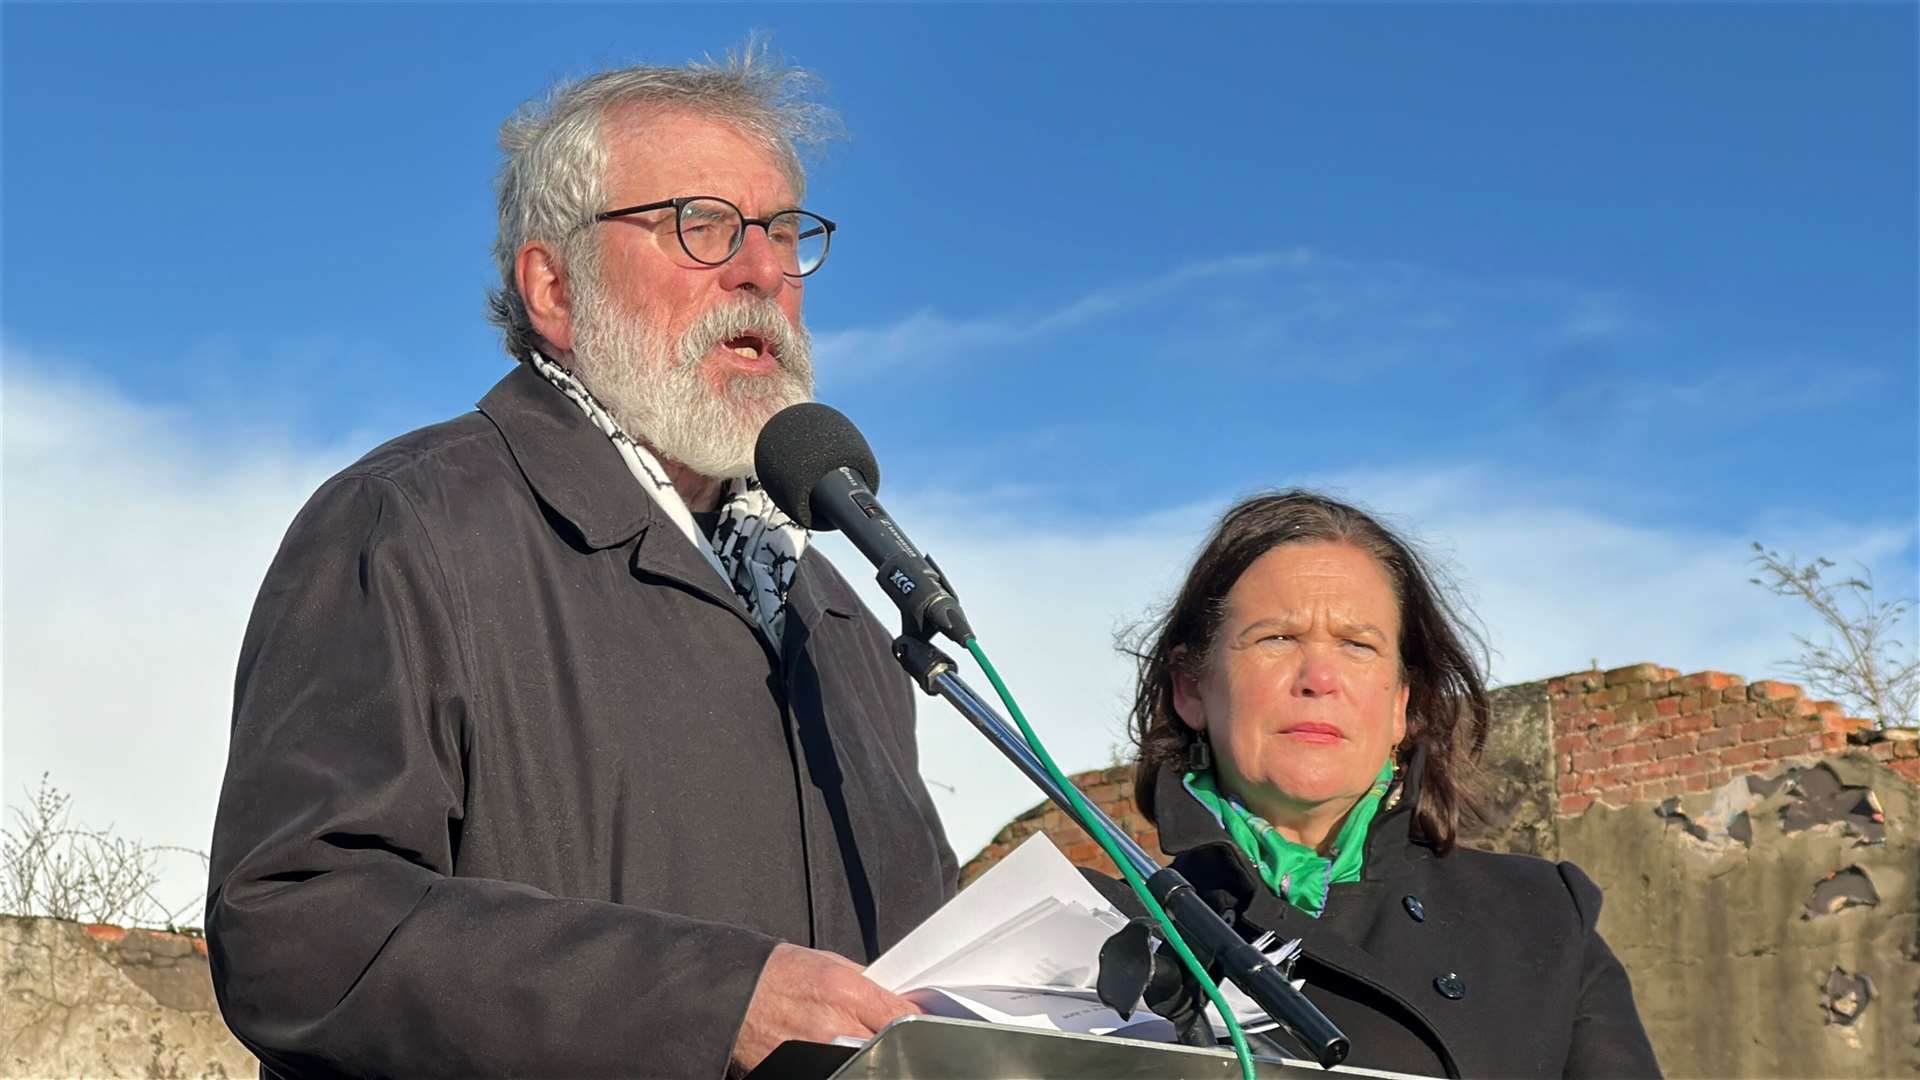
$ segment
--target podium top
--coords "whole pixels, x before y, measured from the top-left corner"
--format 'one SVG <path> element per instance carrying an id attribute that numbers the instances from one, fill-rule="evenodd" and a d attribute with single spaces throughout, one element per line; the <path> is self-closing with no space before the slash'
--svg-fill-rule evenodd
<path id="1" fill-rule="evenodd" d="M 1110 1080 L 1162 1080 L 1177 1077 L 1195 1080 L 1237 1080 L 1241 1073 L 1233 1052 L 1117 1038 L 1044 1031 L 919 1014 L 895 1020 L 861 1048 L 790 1042 L 783 1045 L 749 1076 L 749 1080 L 1044 1080 L 1098 1076 Z M 1263 1080 L 1284 1080 L 1332 1075 L 1412 1080 L 1428 1080 L 1408 1074 L 1341 1066 L 1326 1070 L 1311 1062 L 1255 1054 L 1256 1075 Z"/>

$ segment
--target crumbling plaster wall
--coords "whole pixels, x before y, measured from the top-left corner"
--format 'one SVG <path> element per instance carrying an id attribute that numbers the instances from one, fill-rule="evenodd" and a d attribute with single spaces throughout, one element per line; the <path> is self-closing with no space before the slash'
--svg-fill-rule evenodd
<path id="1" fill-rule="evenodd" d="M 1782 817 L 1807 801 L 1800 788 L 1831 783 L 1801 766 L 1780 766 L 1668 804 L 1595 805 L 1559 824 L 1559 855 L 1582 866 L 1607 891 L 1599 928 L 1633 977 L 1636 1000 L 1664 1069 L 1674 1077 L 1791 1077 L 1920 1075 L 1920 958 L 1915 949 L 1920 923 L 1915 877 L 1920 867 L 1920 797 L 1904 778 L 1858 751 L 1814 766 L 1846 786 L 1872 792 L 1885 812 L 1884 840 L 1870 844 L 1839 821 L 1788 832 Z M 1841 993 L 1860 977 L 1870 980 L 1872 998 L 1863 1002 Z M 1857 903 L 1863 880 L 1874 902 Z"/>
<path id="2" fill-rule="evenodd" d="M 80 924 L 61 920 L 0 915 L 0 1077 L 250 1077 L 258 1074 L 257 1061 L 227 1032 L 215 1005 L 203 941 L 181 935 Z"/>

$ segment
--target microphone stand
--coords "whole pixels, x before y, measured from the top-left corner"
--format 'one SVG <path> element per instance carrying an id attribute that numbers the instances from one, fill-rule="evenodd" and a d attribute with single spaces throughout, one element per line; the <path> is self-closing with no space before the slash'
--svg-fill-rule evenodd
<path id="1" fill-rule="evenodd" d="M 1058 785 L 1029 747 L 988 702 L 981 698 L 956 674 L 954 662 L 930 642 L 931 628 L 916 635 L 909 619 L 909 629 L 893 642 L 894 657 L 927 695 L 943 697 L 1091 836 L 1101 824 L 1178 928 L 1204 967 L 1219 964 L 1224 974 L 1267 1012 L 1286 1036 L 1314 1060 L 1328 1069 L 1344 1060 L 1350 1047 L 1347 1038 L 1321 1011 L 1287 980 L 1287 971 L 1242 939 L 1175 870 L 1161 867 L 1124 831 L 1118 828 L 1099 807 L 1087 800 L 1088 819 L 1081 817 L 1065 788 Z M 1289 942 L 1279 952 L 1288 968 L 1298 953 L 1298 942 Z"/>

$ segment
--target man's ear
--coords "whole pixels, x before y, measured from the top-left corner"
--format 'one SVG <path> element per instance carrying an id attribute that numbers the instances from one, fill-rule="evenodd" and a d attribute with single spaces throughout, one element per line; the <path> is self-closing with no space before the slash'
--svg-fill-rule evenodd
<path id="1" fill-rule="evenodd" d="M 1204 701 L 1201 694 L 1198 679 L 1188 671 L 1185 647 L 1179 647 L 1174 650 L 1169 668 L 1172 687 L 1172 705 L 1176 714 L 1185 725 L 1193 730 L 1202 732 L 1206 731 L 1206 718 Z"/>
<path id="2" fill-rule="evenodd" d="M 521 297 L 533 329 L 559 352 L 570 353 L 574 346 L 573 311 L 570 282 L 557 254 L 541 243 L 529 242 L 520 249 L 515 259 L 515 275 Z"/>

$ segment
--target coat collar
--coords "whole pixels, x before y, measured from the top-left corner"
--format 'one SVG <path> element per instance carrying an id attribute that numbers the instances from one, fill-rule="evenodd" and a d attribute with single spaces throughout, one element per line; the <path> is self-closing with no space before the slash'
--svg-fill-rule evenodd
<path id="1" fill-rule="evenodd" d="M 583 411 L 529 365 L 521 362 L 492 388 L 477 406 L 498 428 L 532 489 L 591 549 L 613 548 L 647 532 L 656 519 L 666 523 L 673 542 L 639 545 L 634 554 L 634 569 L 669 576 L 691 584 L 756 627 L 739 601 L 670 522 L 632 475 L 607 436 L 590 422 Z M 824 612 L 851 619 L 861 610 L 860 602 L 847 584 L 827 566 L 825 556 L 810 545 L 803 557 L 789 601 L 800 625 L 812 626 Z"/>
<path id="2" fill-rule="evenodd" d="M 610 440 L 590 422 L 582 410 L 524 361 L 493 387 L 477 406 L 501 432 L 517 464 L 541 501 L 563 518 L 590 549 L 616 547 L 640 533 L 652 520 L 656 511 L 652 500 L 630 474 Z"/>
<path id="3" fill-rule="evenodd" d="M 1177 763 L 1163 764 L 1156 778 L 1155 805 L 1158 819 L 1159 843 L 1164 853 L 1183 864 L 1207 864 L 1206 877 L 1224 887 L 1239 907 L 1271 897 L 1251 863 L 1208 811 L 1184 788 L 1184 769 Z M 1390 809 L 1383 809 L 1375 818 L 1368 833 L 1362 882 L 1397 877 L 1421 847 L 1411 832 L 1426 760 L 1426 747 L 1417 743 L 1411 759 L 1401 774 L 1399 798 Z"/>

